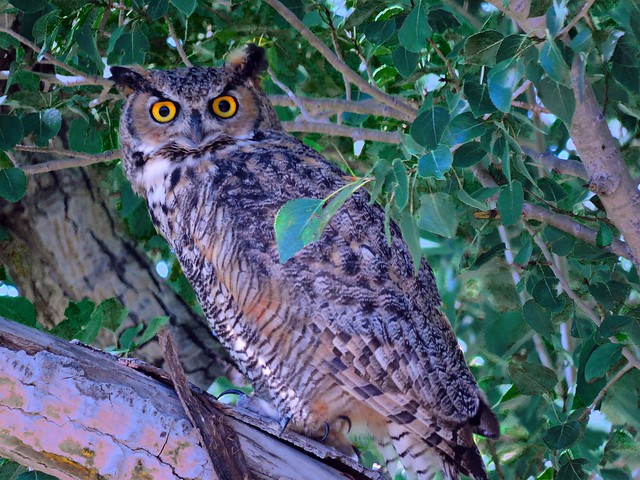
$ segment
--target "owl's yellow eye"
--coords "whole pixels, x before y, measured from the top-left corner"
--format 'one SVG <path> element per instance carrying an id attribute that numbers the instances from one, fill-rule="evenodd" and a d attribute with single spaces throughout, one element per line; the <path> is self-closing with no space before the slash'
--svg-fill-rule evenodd
<path id="1" fill-rule="evenodd" d="M 158 122 L 163 123 L 169 122 L 174 119 L 176 115 L 178 110 L 177 106 L 174 102 L 166 100 L 161 100 L 152 105 L 151 110 L 151 114 L 153 119 Z"/>
<path id="2" fill-rule="evenodd" d="M 211 104 L 211 108 L 214 114 L 219 117 L 224 118 L 230 118 L 236 113 L 237 109 L 237 101 L 233 97 L 228 95 L 224 95 L 214 99 Z"/>

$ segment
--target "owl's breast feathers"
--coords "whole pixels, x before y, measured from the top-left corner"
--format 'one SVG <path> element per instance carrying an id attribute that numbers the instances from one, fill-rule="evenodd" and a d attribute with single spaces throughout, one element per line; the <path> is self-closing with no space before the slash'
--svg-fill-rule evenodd
<path id="1" fill-rule="evenodd" d="M 358 191 L 333 218 L 318 241 L 306 247 L 283 265 L 279 262 L 273 226 L 276 213 L 288 200 L 305 197 L 324 198 L 346 183 L 339 169 L 285 132 L 262 132 L 259 141 L 243 140 L 210 151 L 181 165 L 179 160 L 164 178 L 166 202 L 148 192 L 154 219 L 173 246 L 206 311 L 211 312 L 214 329 L 227 336 L 233 349 L 233 333 L 242 330 L 244 353 L 249 349 L 247 371 L 264 377 L 281 408 L 301 409 L 300 398 L 321 399 L 323 389 L 334 387 L 423 439 L 453 464 L 468 462 L 462 470 L 482 479 L 483 469 L 471 432 L 496 438 L 499 427 L 467 366 L 448 321 L 440 309 L 441 302 L 430 266 L 424 260 L 415 276 L 411 258 L 395 224 L 391 223 L 391 246 L 384 236 L 384 211 L 376 204 L 370 206 L 367 192 Z M 228 293 L 239 311 L 228 325 L 216 306 L 218 292 L 207 291 L 215 287 Z M 212 271 L 221 286 L 216 287 L 208 276 Z"/>

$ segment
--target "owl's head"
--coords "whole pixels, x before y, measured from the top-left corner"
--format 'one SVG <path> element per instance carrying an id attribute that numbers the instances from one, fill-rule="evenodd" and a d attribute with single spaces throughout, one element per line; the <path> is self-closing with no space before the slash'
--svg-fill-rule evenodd
<path id="1" fill-rule="evenodd" d="M 139 68 L 111 67 L 112 79 L 127 95 L 127 100 L 123 108 L 120 129 L 120 139 L 123 163 L 129 177 L 134 178 L 148 162 L 161 155 L 176 161 L 216 147 L 251 138 L 259 131 L 282 129 L 274 110 L 260 86 L 259 74 L 268 67 L 264 49 L 253 44 L 248 44 L 243 48 L 231 54 L 222 68 L 195 67 L 170 70 L 147 70 Z"/>

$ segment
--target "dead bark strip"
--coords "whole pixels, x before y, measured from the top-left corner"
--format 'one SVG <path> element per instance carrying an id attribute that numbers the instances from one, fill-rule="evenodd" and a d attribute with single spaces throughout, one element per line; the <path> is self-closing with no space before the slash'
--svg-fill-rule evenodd
<path id="1" fill-rule="evenodd" d="M 125 366 L 112 355 L 67 342 L 7 320 L 0 318 L 0 455 L 63 479 L 77 479 L 215 479 L 213 466 L 202 448 L 174 390 L 159 381 Z M 366 470 L 357 463 L 314 441 L 289 432 L 278 438 L 279 425 L 267 423 L 247 412 L 215 403 L 237 435 L 247 460 L 252 477 L 259 479 L 323 480 L 346 479 L 381 479 L 380 475 Z"/>

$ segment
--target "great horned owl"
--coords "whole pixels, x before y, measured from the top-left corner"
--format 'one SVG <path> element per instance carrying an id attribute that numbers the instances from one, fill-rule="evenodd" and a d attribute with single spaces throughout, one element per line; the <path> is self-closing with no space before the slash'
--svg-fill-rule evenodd
<path id="1" fill-rule="evenodd" d="M 343 450 L 350 450 L 346 433 L 372 435 L 391 468 L 399 457 L 410 478 L 428 479 L 440 468 L 447 479 L 457 479 L 461 473 L 482 480 L 488 477 L 473 438 L 474 432 L 494 439 L 499 433 L 499 425 L 468 368 L 451 327 L 440 307 L 441 301 L 431 268 L 424 259 L 416 275 L 410 255 L 396 225 L 391 223 L 391 245 L 384 236 L 384 209 L 370 202 L 367 192 L 358 190 L 334 216 L 319 239 L 282 264 L 279 260 L 274 231 L 275 215 L 288 200 L 304 197 L 325 198 L 348 181 L 336 166 L 283 130 L 274 110 L 260 87 L 259 75 L 267 66 L 264 49 L 252 44 L 230 56 L 223 68 L 198 67 L 163 71 L 112 67 L 112 79 L 128 93 L 119 128 L 123 167 L 135 190 L 146 198 L 153 221 L 174 250 L 187 277 L 192 284 L 214 332 L 257 388 L 276 407 L 279 417 L 295 431 L 317 438 L 330 426 L 329 442 Z"/>

